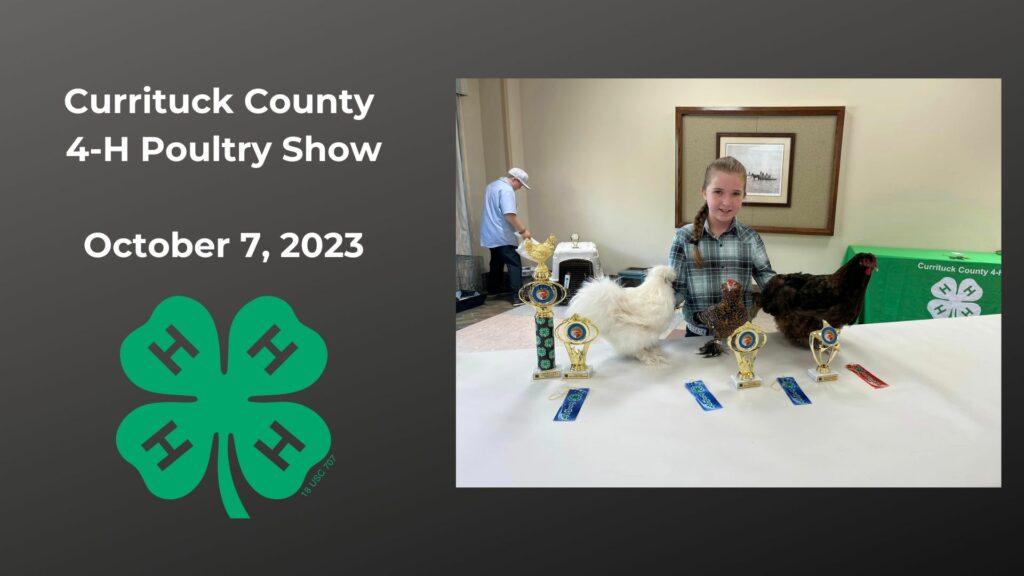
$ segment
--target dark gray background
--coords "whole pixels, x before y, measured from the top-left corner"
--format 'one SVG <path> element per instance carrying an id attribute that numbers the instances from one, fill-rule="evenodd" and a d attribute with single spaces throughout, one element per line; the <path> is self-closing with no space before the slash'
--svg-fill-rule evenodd
<path id="1" fill-rule="evenodd" d="M 0 57 L 3 63 L 0 145 L 2 336 L 1 573 L 269 573 L 542 572 L 564 569 L 761 571 L 772 561 L 794 570 L 953 568 L 1009 555 L 996 521 L 1020 515 L 1018 420 L 1004 418 L 1004 488 L 997 490 L 456 490 L 454 486 L 454 339 L 452 315 L 454 77 L 1003 77 L 1006 201 L 1015 202 L 1011 176 L 1021 150 L 1019 34 L 1007 2 L 957 3 L 951 7 L 896 1 L 829 5 L 819 2 L 487 2 L 237 2 L 230 6 L 196 2 L 4 3 L 0 20 Z M 223 337 L 235 312 L 253 297 L 269 293 L 285 299 L 327 341 L 331 359 L 319 383 L 295 396 L 320 414 L 331 427 L 337 464 L 310 497 L 269 502 L 235 479 L 253 521 L 233 523 L 224 516 L 213 473 L 187 498 L 166 502 L 152 496 L 114 447 L 114 432 L 125 413 L 155 398 L 129 384 L 118 364 L 119 342 L 164 298 L 179 293 L 198 299 L 214 314 Z M 289 164 L 273 159 L 260 171 L 233 164 L 77 162 L 63 155 L 75 137 L 159 135 L 167 139 L 203 139 L 215 133 L 239 139 L 274 140 L 277 155 L 282 137 L 309 133 L 327 140 L 384 141 L 376 164 Z M 201 92 L 216 86 L 240 96 L 255 86 L 278 92 L 353 92 L 377 94 L 370 116 L 358 124 L 344 117 L 252 116 L 237 106 L 235 116 L 74 116 L 63 109 L 63 96 L 74 86 L 97 92 L 136 92 L 146 85 L 172 92 Z M 285 231 L 363 231 L 366 251 L 361 259 L 256 262 L 234 257 L 218 260 L 93 260 L 80 247 L 87 233 L 167 235 L 172 228 L 192 236 L 229 236 L 261 230 L 266 241 Z M 1008 384 L 1002 404 L 1013 411 L 1021 392 Z M 1005 294 L 1016 294 L 1020 276 L 1007 267 Z M 1020 231 L 1005 226 L 1006 245 L 1015 245 Z M 1006 299 L 1007 321 L 1018 311 L 1012 299 Z"/>

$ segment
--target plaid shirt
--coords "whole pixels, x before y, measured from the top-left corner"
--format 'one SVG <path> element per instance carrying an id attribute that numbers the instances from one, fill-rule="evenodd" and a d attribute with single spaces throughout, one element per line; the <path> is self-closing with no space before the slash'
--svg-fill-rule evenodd
<path id="1" fill-rule="evenodd" d="M 675 270 L 677 277 L 674 283 L 676 303 L 684 302 L 683 315 L 691 331 L 704 335 L 708 333 L 707 328 L 693 317 L 696 312 L 705 310 L 721 301 L 721 283 L 730 278 L 740 283 L 744 290 L 744 302 L 748 310 L 752 307 L 751 278 L 755 280 L 762 289 L 775 274 L 768 257 L 763 241 L 756 231 L 744 225 L 734 218 L 731 227 L 717 239 L 713 237 L 706 221 L 699 245 L 704 264 L 702 268 L 697 266 L 693 259 L 693 224 L 687 224 L 676 232 L 669 256 L 669 265 Z"/>

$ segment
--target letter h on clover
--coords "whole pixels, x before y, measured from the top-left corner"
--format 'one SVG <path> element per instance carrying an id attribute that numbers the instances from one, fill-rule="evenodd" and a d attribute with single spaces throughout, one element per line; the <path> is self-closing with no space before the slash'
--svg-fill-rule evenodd
<path id="1" fill-rule="evenodd" d="M 176 295 L 160 303 L 148 321 L 125 338 L 120 353 L 122 367 L 130 381 L 145 391 L 177 397 L 173 400 L 143 405 L 125 416 L 116 433 L 116 446 L 122 457 L 138 470 L 149 492 L 162 499 L 176 499 L 188 495 L 201 483 L 216 449 L 216 474 L 222 502 L 230 518 L 249 518 L 233 480 L 229 454 L 233 451 L 245 481 L 259 494 L 269 499 L 284 499 L 297 493 L 310 469 L 327 455 L 331 441 L 329 428 L 316 412 L 298 403 L 255 399 L 293 393 L 313 385 L 327 365 L 327 346 L 317 333 L 300 322 L 287 302 L 273 297 L 260 297 L 248 303 L 236 314 L 229 332 L 226 373 L 221 370 L 220 342 L 212 316 L 198 301 Z"/>
<path id="2" fill-rule="evenodd" d="M 958 283 L 953 277 L 944 277 L 931 287 L 931 293 L 933 297 L 927 304 L 928 310 L 933 318 L 975 316 L 981 314 L 982 310 L 977 301 L 981 299 L 984 291 L 974 278 L 967 278 Z"/>

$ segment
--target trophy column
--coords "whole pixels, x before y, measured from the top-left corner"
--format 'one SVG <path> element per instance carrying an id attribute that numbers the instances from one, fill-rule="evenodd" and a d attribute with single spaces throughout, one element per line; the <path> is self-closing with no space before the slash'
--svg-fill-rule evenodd
<path id="1" fill-rule="evenodd" d="M 533 374 L 533 379 L 562 378 L 562 372 L 555 362 L 554 329 L 554 320 L 553 307 L 560 303 L 566 296 L 566 290 L 557 282 L 550 279 L 550 271 L 544 262 L 553 251 L 556 239 L 552 235 L 544 244 L 538 244 L 529 239 L 525 243 L 525 249 L 538 264 L 534 273 L 534 280 L 524 285 L 519 292 L 519 299 L 535 309 L 535 326 L 537 365 Z"/>
<path id="2" fill-rule="evenodd" d="M 552 308 L 564 299 L 566 292 L 557 282 L 537 279 L 523 286 L 519 295 L 520 299 L 535 308 L 535 335 L 537 362 L 533 375 L 533 379 L 561 378 L 562 372 L 555 362 L 554 329 L 554 316 Z"/>

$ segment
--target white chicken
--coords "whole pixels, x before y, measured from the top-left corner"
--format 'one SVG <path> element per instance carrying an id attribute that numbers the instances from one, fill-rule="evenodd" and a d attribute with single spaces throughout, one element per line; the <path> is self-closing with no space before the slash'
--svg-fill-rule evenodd
<path id="1" fill-rule="evenodd" d="M 635 357 L 646 364 L 662 364 L 666 359 L 658 347 L 660 336 L 669 326 L 674 315 L 675 303 L 673 284 L 675 273 L 669 266 L 659 265 L 648 270 L 644 280 L 639 287 L 624 287 L 609 278 L 604 278 L 588 281 L 580 288 L 569 304 L 567 315 L 576 313 L 589 319 L 598 327 L 600 333 L 619 354 Z"/>

